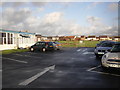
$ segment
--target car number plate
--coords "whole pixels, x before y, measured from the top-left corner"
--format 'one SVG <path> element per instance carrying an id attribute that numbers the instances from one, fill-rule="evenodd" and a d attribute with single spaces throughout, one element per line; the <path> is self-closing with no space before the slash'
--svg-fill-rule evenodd
<path id="1" fill-rule="evenodd" d="M 120 65 L 116 65 L 115 66 L 114 64 L 109 66 L 113 67 L 120 67 Z"/>
<path id="2" fill-rule="evenodd" d="M 104 52 L 98 52 L 98 54 L 104 54 Z"/>

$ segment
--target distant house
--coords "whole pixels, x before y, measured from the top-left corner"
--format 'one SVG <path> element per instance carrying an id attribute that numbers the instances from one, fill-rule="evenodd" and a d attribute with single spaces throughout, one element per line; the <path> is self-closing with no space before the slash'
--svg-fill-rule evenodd
<path id="1" fill-rule="evenodd" d="M 96 37 L 96 40 L 99 41 L 101 39 L 98 37 Z"/>
<path id="2" fill-rule="evenodd" d="M 113 40 L 118 41 L 120 41 L 120 36 L 115 36 L 114 35 Z"/>
<path id="3" fill-rule="evenodd" d="M 59 40 L 62 41 L 66 41 L 65 36 L 59 36 Z"/>
<path id="4" fill-rule="evenodd" d="M 64 37 L 66 41 L 71 40 L 69 41 L 74 40 L 75 40 L 75 36 L 66 36 Z"/>
<path id="5" fill-rule="evenodd" d="M 75 39 L 76 41 L 80 41 L 82 39 L 80 37 L 76 37 Z"/>
<path id="6" fill-rule="evenodd" d="M 97 36 L 89 36 L 88 35 L 87 40 L 97 40 L 96 37 Z"/>
<path id="7" fill-rule="evenodd" d="M 59 36 L 52 36 L 52 40 L 54 41 L 58 41 L 59 40 Z"/>
<path id="8" fill-rule="evenodd" d="M 113 37 L 109 37 L 109 40 L 113 40 Z"/>
<path id="9" fill-rule="evenodd" d="M 48 36 L 47 39 L 47 40 L 52 41 L 52 36 Z"/>
<path id="10" fill-rule="evenodd" d="M 81 40 L 85 40 L 86 38 L 86 36 L 82 35 L 81 38 Z"/>
<path id="11" fill-rule="evenodd" d="M 109 40 L 110 39 L 109 36 L 99 36 L 100 40 Z"/>
<path id="12" fill-rule="evenodd" d="M 41 39 L 42 35 L 37 34 L 35 35 L 36 37 L 36 41 L 43 41 Z"/>
<path id="13" fill-rule="evenodd" d="M 48 40 L 47 36 L 41 36 L 41 41 L 47 41 Z"/>

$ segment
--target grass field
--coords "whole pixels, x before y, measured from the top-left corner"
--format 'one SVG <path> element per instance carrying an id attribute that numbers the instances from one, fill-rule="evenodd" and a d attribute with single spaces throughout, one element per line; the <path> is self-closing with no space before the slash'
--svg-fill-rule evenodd
<path id="1" fill-rule="evenodd" d="M 12 49 L 10 50 L 6 50 L 0 51 L 0 54 L 8 54 L 18 52 L 24 52 L 29 50 L 27 49 Z"/>
<path id="2" fill-rule="evenodd" d="M 59 41 L 62 45 L 62 47 L 95 47 L 98 42 L 99 44 L 99 41 L 83 41 L 81 44 L 80 41 Z"/>

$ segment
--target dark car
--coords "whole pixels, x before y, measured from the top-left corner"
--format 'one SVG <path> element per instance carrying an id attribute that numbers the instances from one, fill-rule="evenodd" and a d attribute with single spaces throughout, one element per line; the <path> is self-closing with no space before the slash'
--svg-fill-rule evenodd
<path id="1" fill-rule="evenodd" d="M 99 46 L 95 48 L 94 52 L 97 58 L 98 57 L 103 55 L 107 52 L 110 51 L 113 45 L 117 43 L 118 42 L 111 41 L 109 42 L 105 42 L 103 43 Z"/>
<path id="2" fill-rule="evenodd" d="M 46 52 L 44 51 L 51 50 L 55 50 L 56 48 L 55 44 L 52 42 L 38 42 L 36 43 L 30 47 L 30 51 L 37 51 L 35 50 Z"/>
<path id="3" fill-rule="evenodd" d="M 52 42 L 56 45 L 56 49 L 59 50 L 63 47 L 62 46 L 61 43 L 57 42 Z"/>

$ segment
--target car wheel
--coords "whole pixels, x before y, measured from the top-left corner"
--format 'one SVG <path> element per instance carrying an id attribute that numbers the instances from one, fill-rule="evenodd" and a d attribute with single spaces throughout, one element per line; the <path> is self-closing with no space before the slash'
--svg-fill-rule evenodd
<path id="1" fill-rule="evenodd" d="M 102 64 L 101 66 L 104 71 L 107 71 L 108 69 L 108 67 L 103 66 Z"/>
<path id="2" fill-rule="evenodd" d="M 31 50 L 33 53 L 34 49 L 35 48 L 30 48 L 30 52 Z"/>
<path id="3" fill-rule="evenodd" d="M 41 50 L 44 52 L 47 50 L 44 48 Z"/>

